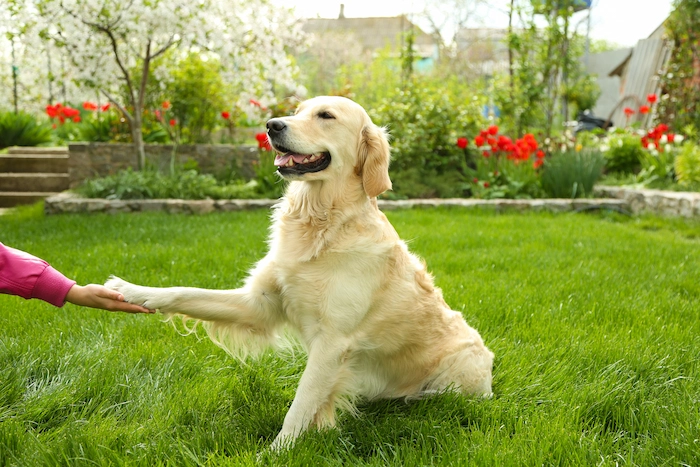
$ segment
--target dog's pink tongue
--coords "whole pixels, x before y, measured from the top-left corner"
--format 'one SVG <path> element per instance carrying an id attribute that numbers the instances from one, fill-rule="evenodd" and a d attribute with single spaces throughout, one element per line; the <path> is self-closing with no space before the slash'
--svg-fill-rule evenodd
<path id="1" fill-rule="evenodd" d="M 284 166 L 288 163 L 289 159 L 293 156 L 287 154 L 283 155 L 278 154 L 276 157 L 274 162 L 275 166 Z"/>
<path id="2" fill-rule="evenodd" d="M 279 153 L 276 157 L 274 162 L 275 166 L 284 166 L 289 162 L 290 158 L 293 158 L 294 162 L 298 164 L 303 163 L 304 159 L 309 158 L 309 155 L 289 154 L 279 155 Z"/>

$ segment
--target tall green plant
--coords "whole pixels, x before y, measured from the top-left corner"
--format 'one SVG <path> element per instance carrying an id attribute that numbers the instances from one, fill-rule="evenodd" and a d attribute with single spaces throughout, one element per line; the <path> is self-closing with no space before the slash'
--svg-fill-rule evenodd
<path id="1" fill-rule="evenodd" d="M 572 23 L 574 8 L 580 2 L 576 0 L 511 0 L 510 17 L 513 27 L 509 28 L 508 41 L 510 63 L 508 75 L 499 79 L 496 88 L 496 99 L 506 123 L 516 135 L 541 130 L 549 137 L 563 120 L 568 120 L 573 111 L 589 106 L 598 91 L 588 78 L 579 59 L 583 53 L 583 42 Z"/>
<path id="2" fill-rule="evenodd" d="M 601 177 L 605 163 L 605 159 L 599 151 L 591 150 L 584 150 L 580 151 L 571 151 L 556 153 L 546 160 L 541 175 L 541 184 L 548 196 L 554 198 L 578 198 L 591 196 L 595 184 Z"/>
<path id="3" fill-rule="evenodd" d="M 27 113 L 21 112 L 16 113 L 8 111 L 9 112 L 0 112 L 0 149 L 12 146 L 37 146 L 49 144 L 52 139 L 51 128 L 48 124 L 38 121 L 34 116 Z"/>
<path id="4" fill-rule="evenodd" d="M 354 62 L 342 65 L 338 70 L 335 85 L 335 90 L 348 90 L 351 98 L 366 108 L 369 109 L 378 107 L 387 97 L 394 95 L 401 86 L 401 80 L 400 65 L 392 55 L 390 48 L 387 46 L 369 59 L 365 58 Z"/>
<path id="5" fill-rule="evenodd" d="M 165 88 L 168 98 L 172 104 L 169 114 L 177 120 L 181 144 L 196 143 L 206 143 L 210 141 L 212 132 L 224 123 L 220 115 L 222 111 L 230 109 L 231 105 L 226 93 L 227 88 L 224 84 L 221 74 L 221 65 L 216 59 L 203 60 L 200 54 L 191 53 L 178 62 L 171 73 L 171 80 Z"/>
<path id="6" fill-rule="evenodd" d="M 672 55 L 667 67 L 667 72 L 660 78 L 664 94 L 668 94 L 669 98 L 660 100 L 658 110 L 662 121 L 666 122 L 676 129 L 693 124 L 696 128 L 700 128 L 700 65 L 700 3 L 696 0 L 674 0 L 674 9 L 664 25 L 669 38 L 673 41 Z"/>

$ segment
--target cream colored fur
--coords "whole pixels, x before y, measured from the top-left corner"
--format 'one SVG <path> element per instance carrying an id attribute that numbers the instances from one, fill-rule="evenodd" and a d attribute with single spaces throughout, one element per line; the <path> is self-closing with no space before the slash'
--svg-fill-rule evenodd
<path id="1" fill-rule="evenodd" d="M 376 203 L 376 196 L 389 189 L 389 147 L 384 130 L 374 125 L 362 107 L 343 97 L 320 97 L 303 102 L 294 116 L 284 118 L 284 146 L 300 154 L 331 153 L 331 164 L 323 171 L 295 176 L 274 212 L 268 254 L 256 265 L 241 288 L 233 290 L 212 290 L 189 288 L 154 288 L 135 285 L 114 277 L 105 285 L 123 293 L 127 301 L 158 309 L 168 315 L 181 314 L 203 322 L 213 340 L 234 353 L 260 350 L 274 343 L 283 327 L 288 326 L 295 330 L 309 355 L 295 398 L 272 448 L 284 447 L 310 426 L 333 426 L 336 407 L 360 397 L 368 399 L 408 397 L 454 389 L 467 394 L 490 395 L 493 354 L 484 345 L 479 333 L 467 324 L 460 313 L 450 310 L 421 260 L 410 253 Z"/>

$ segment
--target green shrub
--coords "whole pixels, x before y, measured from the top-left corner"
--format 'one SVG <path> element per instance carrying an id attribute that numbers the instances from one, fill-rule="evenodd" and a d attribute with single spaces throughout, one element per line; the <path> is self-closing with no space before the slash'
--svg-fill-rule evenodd
<path id="1" fill-rule="evenodd" d="M 699 146 L 691 141 L 686 141 L 683 146 L 680 153 L 675 160 L 675 171 L 678 182 L 682 185 L 700 184 L 700 146 Z"/>
<path id="2" fill-rule="evenodd" d="M 639 169 L 641 160 L 644 156 L 644 150 L 641 145 L 639 136 L 627 133 L 613 133 L 608 140 L 609 148 L 605 151 L 606 165 L 607 169 L 612 172 L 630 173 L 635 172 Z"/>
<path id="3" fill-rule="evenodd" d="M 193 53 L 178 61 L 172 72 L 172 81 L 168 82 L 166 86 L 167 99 L 172 103 L 172 108 L 169 112 L 169 118 L 175 118 L 178 122 L 179 137 L 183 144 L 202 143 L 210 143 L 212 131 L 225 123 L 220 115 L 221 111 L 230 109 L 231 105 L 227 100 L 226 94 L 227 90 L 220 72 L 222 67 L 218 60 L 211 58 L 205 61 L 199 53 Z"/>
<path id="4" fill-rule="evenodd" d="M 420 198 L 427 198 L 434 197 L 443 198 L 460 197 L 468 193 L 469 186 L 460 172 L 450 172 L 442 174 L 438 174 L 435 170 L 423 170 L 418 167 L 414 167 L 399 171 L 395 171 L 391 174 L 392 184 L 392 190 L 382 195 L 384 198 L 391 199 Z"/>
<path id="5" fill-rule="evenodd" d="M 12 146 L 38 146 L 47 144 L 52 141 L 51 128 L 48 124 L 39 121 L 32 115 L 22 112 L 17 113 L 9 112 L 0 112 L 0 149 Z"/>
<path id="6" fill-rule="evenodd" d="M 170 176 L 153 170 L 135 171 L 129 169 L 110 176 L 85 181 L 76 191 L 87 198 L 128 199 L 210 199 L 251 198 L 256 197 L 257 182 L 253 182 L 223 185 L 219 183 L 212 175 L 200 174 L 193 170 L 181 170 Z"/>
<path id="7" fill-rule="evenodd" d="M 467 169 L 464 151 L 456 146 L 457 137 L 475 133 L 481 122 L 479 102 L 472 100 L 468 101 L 448 90 L 437 88 L 435 83 L 417 81 L 404 91 L 396 90 L 395 95 L 386 97 L 378 107 L 369 111 L 376 124 L 387 126 L 391 135 L 392 157 L 390 175 L 394 184 L 394 195 L 417 198 L 440 196 L 445 197 L 464 196 L 467 192 Z"/>
<path id="8" fill-rule="evenodd" d="M 581 151 L 570 151 L 553 154 L 550 158 L 546 159 L 541 176 L 542 187 L 549 197 L 556 198 L 578 198 L 591 196 L 594 185 L 601 177 L 605 163 L 605 159 L 599 151 L 591 150 L 583 150 Z"/>

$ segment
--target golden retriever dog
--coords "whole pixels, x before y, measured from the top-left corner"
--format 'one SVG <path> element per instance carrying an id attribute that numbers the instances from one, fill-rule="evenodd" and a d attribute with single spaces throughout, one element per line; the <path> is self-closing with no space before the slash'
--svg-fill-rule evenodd
<path id="1" fill-rule="evenodd" d="M 285 195 L 274 209 L 268 254 L 252 269 L 242 288 L 231 290 L 212 290 L 183 287 L 157 288 L 135 285 L 113 277 L 105 285 L 122 293 L 128 301 L 172 315 L 201 320 L 212 340 L 236 356 L 262 350 L 275 342 L 284 326 L 293 329 L 308 353 L 308 361 L 299 382 L 296 395 L 272 446 L 275 450 L 290 444 L 310 426 L 333 426 L 337 407 L 354 408 L 353 401 L 360 399 L 415 397 L 449 390 L 488 397 L 491 393 L 493 353 L 486 348 L 478 332 L 467 324 L 460 313 L 450 309 L 422 261 L 411 253 L 377 205 L 376 197 L 392 187 L 388 174 L 390 151 L 385 130 L 375 125 L 361 106 L 342 97 L 317 97 L 301 103 L 294 115 L 267 121 L 268 138 L 277 154 L 275 163 L 281 176 L 290 181 Z"/>

